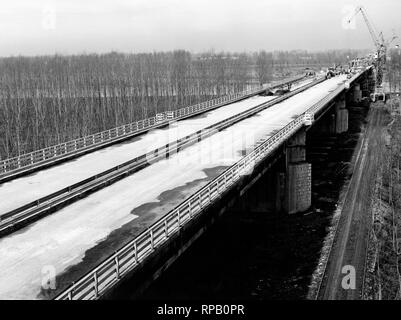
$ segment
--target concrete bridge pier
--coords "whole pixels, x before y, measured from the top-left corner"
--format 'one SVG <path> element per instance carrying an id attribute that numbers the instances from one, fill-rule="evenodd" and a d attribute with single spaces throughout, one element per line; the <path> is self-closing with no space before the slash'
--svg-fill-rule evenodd
<path id="1" fill-rule="evenodd" d="M 345 96 L 343 95 L 336 101 L 335 106 L 335 132 L 336 134 L 340 134 L 348 131 L 349 121 L 349 112 L 347 108 L 346 107 L 346 103 Z M 360 96 L 359 95 L 361 94 L 360 88 L 356 95 Z M 354 93 L 354 97 L 355 97 L 355 91 Z"/>
<path id="2" fill-rule="evenodd" d="M 292 214 L 307 211 L 311 206 L 311 164 L 306 162 L 306 130 L 303 128 L 287 142 L 286 149 L 286 165 L 285 188 L 281 188 L 285 191 L 283 208 L 285 213 Z"/>
<path id="3" fill-rule="evenodd" d="M 348 131 L 349 123 L 349 111 L 346 102 L 344 94 L 336 101 L 330 111 L 315 125 L 318 129 L 321 134 L 332 135 L 340 134 Z"/>
<path id="4" fill-rule="evenodd" d="M 278 213 L 285 214 L 293 214 L 306 211 L 311 207 L 311 164 L 306 161 L 306 131 L 303 127 L 299 132 L 289 139 L 283 148 L 277 155 L 275 164 L 260 177 L 251 188 L 241 195 L 232 211 L 237 211 L 268 214 Z"/>
<path id="5" fill-rule="evenodd" d="M 306 211 L 311 207 L 311 164 L 306 161 L 306 129 L 302 128 L 300 131 L 288 140 L 279 154 L 275 163 L 252 187 L 252 189 L 243 194 L 236 205 L 235 210 L 257 213 L 272 213 L 293 214 Z"/>

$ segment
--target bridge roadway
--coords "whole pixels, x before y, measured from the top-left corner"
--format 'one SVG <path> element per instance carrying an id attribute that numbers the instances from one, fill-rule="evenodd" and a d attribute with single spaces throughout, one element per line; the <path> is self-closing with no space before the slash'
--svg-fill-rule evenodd
<path id="1" fill-rule="evenodd" d="M 60 210 L 6 237 L 0 238 L 0 299 L 44 299 L 53 297 L 71 283 L 89 271 L 122 246 L 230 166 L 242 158 L 243 154 L 253 149 L 261 140 L 266 139 L 344 83 L 346 76 L 339 76 L 323 82 L 282 102 L 260 112 L 256 115 L 241 121 L 164 160 L 160 160 L 124 179 Z M 5 193 L 0 196 L 10 206 L 10 197 L 14 200 L 25 193 L 31 193 L 33 187 L 37 193 L 42 187 L 49 191 L 54 190 L 54 185 L 49 187 L 40 183 L 35 177 L 40 177 L 45 174 L 41 172 L 31 176 L 34 179 L 30 186 L 28 182 L 11 181 L 9 185 L 20 183 L 20 188 L 16 187 L 13 193 Z M 95 153 L 98 160 L 89 161 L 83 173 L 95 163 L 102 167 L 103 162 L 121 160 L 128 151 L 133 152 L 128 143 L 117 147 L 112 147 Z M 64 165 L 48 169 L 49 181 L 70 179 L 70 174 L 63 169 L 83 162 L 73 161 Z M 57 277 L 57 289 L 48 295 L 41 288 L 43 273 L 53 269 Z M 238 103 L 234 108 L 237 112 L 263 100 L 268 101 L 271 97 L 255 97 Z M 191 123 L 194 127 L 210 116 L 188 119 L 182 130 L 187 130 Z M 209 113 L 213 119 L 222 113 L 231 112 L 233 105 Z M 164 136 L 166 132 L 161 129 L 148 135 Z M 149 143 L 143 143 L 143 148 L 147 148 Z M 84 156 L 91 159 L 94 154 Z M 2 203 L 2 211 L 7 206 Z M 134 141 L 142 141 L 143 137 Z"/>
<path id="2" fill-rule="evenodd" d="M 188 120 L 180 120 L 171 124 L 168 128 L 151 131 L 131 140 L 125 144 L 116 145 L 91 154 L 49 169 L 40 171 L 36 174 L 13 180 L 0 186 L 0 194 L 5 200 L 0 206 L 0 234 L 8 233 L 29 223 L 31 219 L 36 219 L 65 205 L 77 200 L 81 197 L 113 182 L 137 171 L 149 164 L 150 158 L 154 156 L 153 150 L 157 150 L 157 158 L 163 155 L 167 145 L 169 150 L 176 141 L 181 149 L 195 143 L 199 136 L 199 132 L 202 132 L 202 136 L 213 134 L 217 127 L 223 128 L 265 108 L 267 102 L 271 101 L 271 105 L 278 102 L 272 97 L 261 97 L 256 95 L 240 102 L 232 103 Z M 292 92 L 296 93 L 296 89 L 303 90 L 312 85 L 313 78 L 299 80 Z M 16 201 L 12 196 L 15 192 L 21 194 Z M 286 96 L 275 99 L 289 98 Z M 157 160 L 152 158 L 151 163 Z M 60 175 L 66 178 L 59 179 Z"/>
<path id="3" fill-rule="evenodd" d="M 150 151 L 205 128 L 234 115 L 250 109 L 258 105 L 269 101 L 275 98 L 275 96 L 255 96 L 244 100 L 230 104 L 192 118 L 182 120 L 173 123 L 169 127 L 150 131 L 126 142 L 111 146 L 88 154 L 61 164 L 0 184 L 0 217 L 6 213 L 28 204 L 55 191 L 60 190 L 137 157 L 145 154 Z M 292 90 L 311 82 L 313 79 L 307 79 L 293 86 Z"/>

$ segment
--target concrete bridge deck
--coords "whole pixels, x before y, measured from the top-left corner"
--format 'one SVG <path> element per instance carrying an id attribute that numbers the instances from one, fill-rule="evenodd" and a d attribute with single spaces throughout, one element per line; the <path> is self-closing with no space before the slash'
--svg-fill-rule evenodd
<path id="1" fill-rule="evenodd" d="M 52 298 L 55 294 L 48 296 L 41 289 L 43 267 L 50 266 L 57 275 L 57 293 L 61 290 L 93 268 L 132 238 L 136 236 L 157 220 L 230 166 L 242 158 L 245 153 L 253 149 L 259 141 L 264 140 L 289 123 L 340 86 L 344 86 L 345 76 L 339 76 L 321 83 L 289 99 L 240 122 L 164 160 L 159 161 L 118 182 L 58 211 L 7 237 L 0 239 L 0 267 L 2 271 L 0 278 L 0 299 Z M 236 110 L 245 109 L 262 99 L 268 100 L 268 97 L 258 97 L 239 102 Z M 227 106 L 226 111 L 215 110 L 223 117 L 229 112 L 235 111 Z M 207 117 L 187 120 L 199 125 Z M 121 146 L 123 155 L 129 148 L 126 144 Z M 106 154 L 105 150 L 96 152 L 96 156 Z M 50 181 L 58 179 L 53 174 L 49 176 Z M 191 129 L 183 125 L 182 130 Z M 63 178 L 67 178 L 68 173 L 64 173 Z M 13 192 L 21 192 L 17 187 Z M 166 133 L 161 130 L 160 137 Z M 120 154 L 116 158 L 121 162 Z M 110 147 L 112 152 L 117 147 Z M 49 172 L 60 167 L 53 167 Z M 110 156 L 111 161 L 116 156 Z M 145 142 L 142 147 L 147 147 Z"/>
<path id="2" fill-rule="evenodd" d="M 0 204 L 0 220 L 1 215 L 47 195 L 53 192 L 88 178 L 131 159 L 143 155 L 150 151 L 228 118 L 234 115 L 250 109 L 258 105 L 269 101 L 275 98 L 274 96 L 255 96 L 241 101 L 223 106 L 195 117 L 178 121 L 165 128 L 153 130 L 145 133 L 128 141 L 99 150 L 61 164 L 0 184 L 0 197 L 2 200 Z M 312 81 L 312 79 L 307 79 L 302 81 L 293 87 L 293 90 Z M 14 197 L 15 193 L 18 193 L 18 197 Z"/>
<path id="3" fill-rule="evenodd" d="M 323 80 L 300 79 L 291 92 L 281 97 L 263 97 L 257 95 L 258 91 L 251 98 L 247 98 L 239 102 L 229 104 L 186 120 L 182 120 L 171 123 L 169 127 L 148 132 L 130 140 L 124 144 L 118 144 L 70 161 L 41 171 L 29 176 L 25 176 L 0 185 L 0 194 L 5 200 L 0 206 L 0 234 L 8 233 L 64 206 L 78 200 L 82 197 L 129 175 L 164 157 L 165 153 L 175 148 L 182 149 L 211 134 L 285 99 Z M 21 194 L 16 200 L 11 196 L 16 193 Z M 64 179 L 59 179 L 62 175 Z"/>

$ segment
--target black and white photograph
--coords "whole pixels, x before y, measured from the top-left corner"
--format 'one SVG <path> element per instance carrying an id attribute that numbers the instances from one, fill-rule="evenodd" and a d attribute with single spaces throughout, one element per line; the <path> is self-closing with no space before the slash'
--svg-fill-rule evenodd
<path id="1" fill-rule="evenodd" d="M 137 304 L 148 311 L 147 319 L 218 318 L 225 315 L 237 320 L 248 316 L 253 306 L 265 306 L 275 301 L 364 300 L 401 300 L 401 18 L 400 0 L 47 0 L 0 0 L 0 302 L 15 300 L 76 300 L 125 301 L 134 311 Z"/>

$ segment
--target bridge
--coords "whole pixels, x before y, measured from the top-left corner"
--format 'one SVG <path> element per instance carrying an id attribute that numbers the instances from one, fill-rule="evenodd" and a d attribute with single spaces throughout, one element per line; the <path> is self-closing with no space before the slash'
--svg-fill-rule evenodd
<path id="1" fill-rule="evenodd" d="M 271 87 L 262 87 L 177 110 L 158 114 L 154 117 L 0 162 L 0 256 L 0 299 L 97 299 L 111 296 L 127 280 L 133 281 L 139 290 L 159 275 L 206 230 L 208 225 L 232 205 L 233 200 L 245 194 L 257 181 L 266 180 L 266 190 L 262 191 L 263 205 L 276 211 L 291 214 L 307 211 L 311 206 L 311 185 L 312 165 L 307 161 L 306 152 L 309 138 L 324 132 L 339 134 L 346 132 L 349 126 L 349 108 L 368 97 L 374 88 L 374 75 L 372 66 L 364 66 L 349 78 L 345 75 L 338 75 L 330 79 L 310 77 L 297 77 Z M 43 288 L 43 272 L 56 275 L 56 287 Z M 288 93 L 278 95 L 273 92 L 282 88 L 289 89 Z M 256 203 L 261 195 L 253 195 L 249 205 Z"/>

